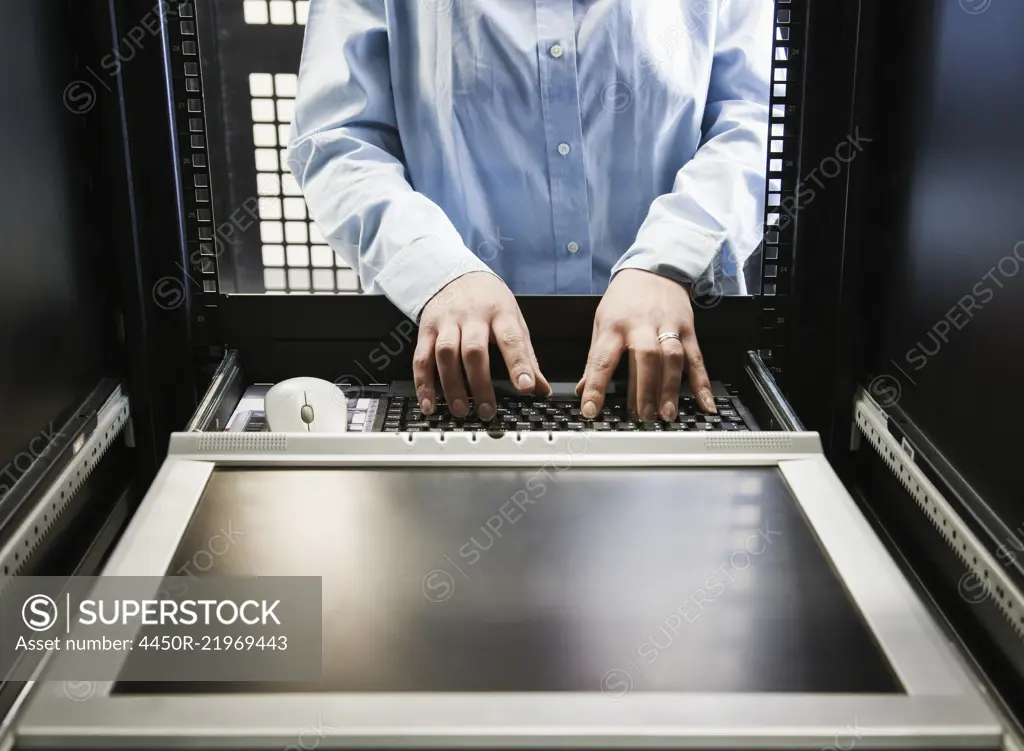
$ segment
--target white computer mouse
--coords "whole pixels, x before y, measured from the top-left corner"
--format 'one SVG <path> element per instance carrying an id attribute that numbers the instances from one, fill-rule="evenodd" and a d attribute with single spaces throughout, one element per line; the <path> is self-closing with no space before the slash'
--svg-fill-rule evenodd
<path id="1" fill-rule="evenodd" d="M 265 399 L 265 410 L 268 426 L 271 432 L 308 433 L 339 433 L 347 431 L 347 398 L 343 391 L 333 383 L 315 378 L 302 377 L 290 379 L 274 385 L 267 393 Z"/>

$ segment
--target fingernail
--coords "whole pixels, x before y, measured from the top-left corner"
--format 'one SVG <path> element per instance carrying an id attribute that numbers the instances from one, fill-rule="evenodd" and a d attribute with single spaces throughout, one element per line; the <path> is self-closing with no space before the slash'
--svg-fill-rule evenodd
<path id="1" fill-rule="evenodd" d="M 655 418 L 655 409 L 652 404 L 648 404 L 643 407 L 641 418 L 645 422 L 653 422 Z"/>
<path id="2" fill-rule="evenodd" d="M 468 410 L 467 407 L 466 402 L 460 399 L 456 399 L 451 406 L 451 410 L 454 415 L 458 417 L 465 416 Z"/>
<path id="3" fill-rule="evenodd" d="M 702 389 L 699 394 L 699 397 L 703 408 L 707 413 L 717 414 L 717 410 L 710 389 Z"/>
<path id="4" fill-rule="evenodd" d="M 583 405 L 581 412 L 583 417 L 588 419 L 592 419 L 596 417 L 598 412 L 596 403 L 589 401 Z"/>
<path id="5" fill-rule="evenodd" d="M 424 414 L 429 414 L 433 411 L 433 406 L 432 402 L 428 399 L 423 399 L 420 404 L 421 410 Z"/>
<path id="6" fill-rule="evenodd" d="M 519 376 L 517 380 L 517 384 L 520 389 L 530 389 L 533 385 L 533 379 L 531 375 L 526 373 L 524 373 Z"/>
<path id="7" fill-rule="evenodd" d="M 672 402 L 668 401 L 664 403 L 661 413 L 664 420 L 670 422 L 676 418 L 676 410 L 675 406 Z"/>
<path id="8" fill-rule="evenodd" d="M 492 419 L 494 415 L 494 407 L 488 403 L 483 403 L 478 406 L 477 411 L 478 416 L 484 421 L 488 421 Z"/>

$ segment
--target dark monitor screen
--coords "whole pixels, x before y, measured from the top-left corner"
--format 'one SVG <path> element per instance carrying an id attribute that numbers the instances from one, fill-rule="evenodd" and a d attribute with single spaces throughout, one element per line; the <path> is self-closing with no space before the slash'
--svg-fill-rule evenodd
<path id="1" fill-rule="evenodd" d="M 231 547 L 203 558 L 209 576 L 321 576 L 323 585 L 323 674 L 320 683 L 117 683 L 114 693 L 555 691 L 598 692 L 628 680 L 636 691 L 722 692 L 899 693 L 903 690 L 832 567 L 779 472 L 773 469 L 559 469 L 550 465 L 544 469 L 221 469 L 214 472 L 167 573 L 180 576 L 214 535 L 231 528 Z"/>

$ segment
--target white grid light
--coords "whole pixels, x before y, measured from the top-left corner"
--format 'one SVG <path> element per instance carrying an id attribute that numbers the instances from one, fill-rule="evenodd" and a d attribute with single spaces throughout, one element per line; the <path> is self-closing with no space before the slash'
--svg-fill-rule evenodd
<path id="1" fill-rule="evenodd" d="M 285 26 L 300 25 L 305 25 L 307 20 L 309 0 L 243 0 L 243 10 L 245 22 L 250 25 L 281 25 Z"/>
<path id="2" fill-rule="evenodd" d="M 296 74 L 253 73 L 249 76 L 253 126 L 254 156 L 257 173 L 264 282 L 267 292 L 306 292 L 319 293 L 356 292 L 359 288 L 357 274 L 342 261 L 327 244 L 314 222 L 309 218 L 307 208 L 298 185 L 287 167 L 287 149 L 297 84 Z"/>

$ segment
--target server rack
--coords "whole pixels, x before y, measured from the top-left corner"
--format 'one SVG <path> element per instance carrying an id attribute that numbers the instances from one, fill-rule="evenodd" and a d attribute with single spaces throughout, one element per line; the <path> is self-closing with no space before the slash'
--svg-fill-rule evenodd
<path id="1" fill-rule="evenodd" d="M 772 86 L 785 80 L 785 96 L 773 92 L 772 106 L 782 105 L 781 190 L 769 192 L 761 270 L 763 295 L 723 300 L 705 310 L 708 347 L 708 361 L 734 373 L 727 360 L 738 351 L 756 350 L 803 422 L 820 432 L 833 464 L 869 509 L 897 508 L 903 520 L 878 512 L 879 531 L 900 530 L 891 542 L 897 550 L 907 546 L 907 569 L 920 575 L 928 555 L 948 558 L 941 571 L 920 578 L 956 632 L 964 635 L 996 691 L 1010 698 L 1019 684 L 1019 633 L 1005 633 L 1006 609 L 987 599 L 982 608 L 961 608 L 963 596 L 948 598 L 950 578 L 976 572 L 971 561 L 955 556 L 949 535 L 927 527 L 928 516 L 908 504 L 908 488 L 890 482 L 909 455 L 896 458 L 887 440 L 875 441 L 890 466 L 850 438 L 858 433 L 854 396 L 877 375 L 875 338 L 884 321 L 862 320 L 874 235 L 868 219 L 877 206 L 868 198 L 879 184 L 879 158 L 852 159 L 811 202 L 799 196 L 812 170 L 834 155 L 837 145 L 860 133 L 869 143 L 885 131 L 888 100 L 878 94 L 900 27 L 876 2 L 827 3 L 822 0 L 778 0 Z M 105 111 L 104 129 L 122 134 L 121 152 L 108 163 L 121 212 L 115 242 L 128 357 L 123 373 L 132 400 L 134 455 L 143 478 L 159 464 L 168 434 L 189 422 L 209 383 L 230 364 L 229 350 L 240 350 L 260 378 L 282 378 L 280 363 L 287 358 L 305 373 L 333 377 L 367 355 L 397 328 L 402 320 L 383 302 L 340 297 L 231 295 L 237 280 L 222 279 L 217 229 L 240 208 L 218 184 L 227 175 L 218 145 L 226 140 L 219 51 L 223 42 L 215 3 L 145 3 L 111 0 L 92 4 L 94 26 L 83 25 L 83 36 L 94 31 L 92 53 L 123 42 L 146 13 L 158 13 L 160 25 L 105 81 L 116 104 Z M 911 449 L 936 492 L 970 518 L 986 508 L 908 416 L 891 404 L 884 406 L 886 432 Z M 591 316 L 596 301 L 580 300 L 559 308 L 564 326 L 537 344 L 552 353 Z M 987 523 L 971 525 L 975 542 L 994 556 L 1004 547 L 1013 521 L 993 512 Z M 329 317 L 348 310 L 372 311 L 367 327 L 357 340 L 344 337 Z M 897 18 L 908 25 L 933 16 L 926 3 L 902 7 Z M 525 316 L 550 318 L 551 301 L 525 299 Z M 928 50 L 909 46 L 906 64 L 928 66 Z M 381 379 L 405 372 L 405 364 L 397 358 Z M 297 317 L 316 326 L 311 336 L 292 325 Z M 1017 583 L 1016 560 L 998 570 Z M 905 545 L 907 529 L 924 530 L 914 545 Z M 985 3 L 953 3 L 970 15 Z M 890 145 L 912 151 L 913 143 Z"/>

